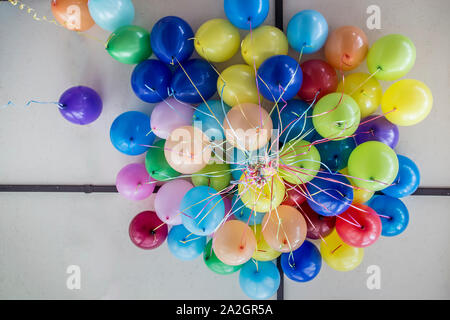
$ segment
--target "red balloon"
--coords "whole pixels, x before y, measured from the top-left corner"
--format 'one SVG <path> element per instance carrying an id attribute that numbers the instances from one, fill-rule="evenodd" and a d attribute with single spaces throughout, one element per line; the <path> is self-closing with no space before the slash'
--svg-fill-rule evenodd
<path id="1" fill-rule="evenodd" d="M 156 212 L 150 211 L 143 211 L 134 217 L 130 224 L 129 229 L 129 235 L 133 243 L 140 248 L 145 249 L 154 249 L 160 246 L 164 242 L 167 237 L 168 233 L 168 226 L 161 221 L 156 214 Z"/>
<path id="2" fill-rule="evenodd" d="M 283 202 L 282 201 L 282 205 L 286 205 L 294 207 L 298 207 L 307 200 L 304 194 L 307 188 L 303 185 L 292 185 L 288 183 L 285 182 L 286 192 L 285 198 Z"/>
<path id="3" fill-rule="evenodd" d="M 336 226 L 336 230 L 340 238 L 347 244 L 354 247 L 360 247 L 358 248 L 366 247 L 372 244 L 381 236 L 382 226 L 381 220 L 376 212 L 371 208 L 365 205 L 353 203 L 353 205 L 361 210 L 351 207 L 337 217 Z"/>
<path id="4" fill-rule="evenodd" d="M 335 226 L 336 220 L 336 216 L 324 216 L 320 215 L 311 209 L 311 208 L 306 201 L 297 209 L 302 213 L 305 218 L 307 225 L 307 238 L 312 239 L 318 239 L 323 238 L 330 234 L 333 230 Z"/>
<path id="5" fill-rule="evenodd" d="M 319 94 L 317 95 L 316 102 L 322 97 L 337 90 L 338 83 L 338 78 L 336 72 L 332 66 L 323 60 L 313 59 L 314 60 L 309 60 L 301 64 L 301 69 L 303 73 L 303 80 L 302 85 L 297 95 L 302 99 L 308 102 L 312 102 L 316 94 L 320 90 Z"/>

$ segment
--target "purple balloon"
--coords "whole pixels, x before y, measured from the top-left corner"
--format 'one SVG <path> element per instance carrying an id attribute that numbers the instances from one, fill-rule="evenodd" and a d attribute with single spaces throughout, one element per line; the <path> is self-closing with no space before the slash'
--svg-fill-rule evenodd
<path id="1" fill-rule="evenodd" d="M 164 221 L 167 224 L 173 225 L 177 225 L 182 223 L 180 207 L 180 204 L 184 196 L 188 191 L 194 187 L 191 183 L 185 180 L 180 179 L 176 179 L 168 182 L 161 186 L 156 195 L 154 204 L 156 213 L 160 220 Z"/>
<path id="2" fill-rule="evenodd" d="M 61 96 L 59 100 L 61 115 L 67 120 L 75 124 L 84 125 L 91 123 L 99 117 L 102 111 L 102 100 L 96 91 L 86 86 L 77 86 L 67 89 Z"/>
<path id="3" fill-rule="evenodd" d="M 144 164 L 138 163 L 134 163 L 126 166 L 121 169 L 117 176 L 116 181 L 116 187 L 119 193 L 125 197 L 131 200 L 137 201 L 142 200 L 149 197 L 153 193 L 155 186 L 155 180 L 150 177 L 148 173 Z"/>
<path id="4" fill-rule="evenodd" d="M 355 141 L 357 145 L 361 144 L 368 141 L 378 141 L 384 143 L 394 150 L 398 142 L 399 138 L 399 131 L 397 126 L 389 121 L 384 117 L 380 117 L 376 115 L 372 115 L 361 120 L 361 123 L 355 133 Z M 372 120 L 377 117 L 379 118 Z"/>
<path id="5" fill-rule="evenodd" d="M 184 126 L 188 126 L 192 124 L 192 120 L 194 112 L 194 107 L 186 103 L 180 102 L 173 98 L 169 98 L 157 104 L 154 108 L 151 115 L 151 127 L 153 132 L 159 137 L 163 139 L 167 139 L 171 133 L 171 132 L 180 127 Z"/>

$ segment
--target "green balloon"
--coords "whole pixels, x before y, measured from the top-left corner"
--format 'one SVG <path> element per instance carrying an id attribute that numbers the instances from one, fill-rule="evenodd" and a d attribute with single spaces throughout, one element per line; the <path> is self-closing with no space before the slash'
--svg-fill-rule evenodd
<path id="1" fill-rule="evenodd" d="M 123 26 L 114 31 L 107 42 L 106 49 L 112 57 L 122 63 L 129 64 L 136 64 L 148 58 L 152 53 L 150 41 L 150 33 L 145 29 L 138 26 L 129 25 L 127 26 Z"/>
<path id="2" fill-rule="evenodd" d="M 217 192 L 222 190 L 230 185 L 231 177 L 231 170 L 229 164 L 225 163 L 217 164 L 219 163 L 213 163 L 209 164 L 199 171 L 192 175 L 191 179 L 194 186 L 201 186 L 205 185 L 214 188 Z"/>
<path id="3" fill-rule="evenodd" d="M 399 169 L 399 165 L 397 155 L 390 147 L 383 143 L 378 141 L 368 141 L 357 146 L 352 152 L 348 160 L 348 172 L 354 184 L 355 185 L 366 190 L 377 191 L 381 190 L 389 186 L 395 179 Z"/>
<path id="4" fill-rule="evenodd" d="M 389 34 L 377 40 L 368 51 L 367 64 L 370 73 L 376 72 L 375 77 L 380 80 L 391 81 L 396 80 L 406 75 L 414 65 L 416 57 L 416 50 L 414 44 L 408 37 L 398 34 Z"/>
<path id="5" fill-rule="evenodd" d="M 145 164 L 147 171 L 152 178 L 159 181 L 163 181 L 170 180 L 177 177 L 181 174 L 173 169 L 168 163 L 166 159 L 164 154 L 164 150 L 165 140 L 159 140 L 154 143 L 152 147 L 147 151 L 145 159 Z"/>
<path id="6" fill-rule="evenodd" d="M 233 266 L 229 265 L 226 264 L 219 260 L 212 249 L 212 238 L 207 244 L 204 250 L 203 257 L 203 259 L 207 267 L 214 272 L 220 274 L 225 275 L 233 273 L 241 269 L 242 265 Z"/>
<path id="7" fill-rule="evenodd" d="M 320 156 L 319 152 L 315 146 L 311 145 L 311 143 L 305 140 L 291 140 L 283 146 L 280 152 L 280 165 L 286 165 L 291 168 L 279 168 L 279 175 L 286 181 L 292 184 L 302 184 L 312 180 L 320 169 Z M 299 171 L 305 172 L 303 173 L 297 171 Z"/>
<path id="8" fill-rule="evenodd" d="M 313 110 L 313 118 L 312 118 L 314 127 L 321 136 L 328 139 L 341 140 L 346 138 L 354 133 L 358 127 L 360 122 L 360 110 L 358 105 L 350 95 L 339 93 L 332 93 L 323 97 L 318 101 Z"/>

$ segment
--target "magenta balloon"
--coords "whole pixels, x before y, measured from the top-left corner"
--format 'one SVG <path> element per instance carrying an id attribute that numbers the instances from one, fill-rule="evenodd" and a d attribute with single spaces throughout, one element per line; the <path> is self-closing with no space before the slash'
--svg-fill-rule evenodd
<path id="1" fill-rule="evenodd" d="M 182 223 L 181 217 L 180 206 L 181 201 L 186 193 L 194 187 L 190 182 L 180 179 L 172 180 L 168 182 L 161 186 L 157 193 L 155 197 L 155 210 L 158 217 L 167 224 L 173 225 L 177 225 Z"/>
<path id="2" fill-rule="evenodd" d="M 167 139 L 172 131 L 179 127 L 188 126 L 192 125 L 192 119 L 194 111 L 194 107 L 186 103 L 180 102 L 173 98 L 169 98 L 157 104 L 154 108 L 151 115 L 151 128 L 154 133 L 159 137 L 163 139 Z"/>
<path id="3" fill-rule="evenodd" d="M 235 217 L 233 213 L 231 212 L 230 212 L 232 207 L 232 203 L 231 199 L 224 195 L 222 195 L 222 197 L 225 207 L 225 217 L 229 216 L 228 217 L 226 221 L 233 220 L 234 220 Z"/>
<path id="4" fill-rule="evenodd" d="M 157 216 L 155 212 L 151 211 L 144 211 L 135 216 L 131 222 L 129 228 L 129 235 L 131 240 L 134 244 L 140 248 L 145 249 L 154 249 L 160 246 L 164 242 L 167 237 L 168 233 L 168 226 L 161 221 Z"/>
<path id="5" fill-rule="evenodd" d="M 119 193 L 125 197 L 131 200 L 137 201 L 142 200 L 148 197 L 153 193 L 155 186 L 155 180 L 149 176 L 149 175 L 144 164 L 138 163 L 134 163 L 124 166 L 119 172 L 116 178 L 116 187 Z"/>

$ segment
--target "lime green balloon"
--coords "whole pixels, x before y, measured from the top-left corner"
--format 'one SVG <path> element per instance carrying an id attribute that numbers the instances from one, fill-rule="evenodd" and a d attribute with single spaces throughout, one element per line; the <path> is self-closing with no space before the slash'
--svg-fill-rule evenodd
<path id="1" fill-rule="evenodd" d="M 374 77 L 380 80 L 391 81 L 396 80 L 406 75 L 414 65 L 416 57 L 416 49 L 412 41 L 408 37 L 398 34 L 390 34 L 378 39 L 369 50 L 367 58 L 367 65 L 370 73 L 376 72 Z"/>
<path id="2" fill-rule="evenodd" d="M 177 177 L 181 174 L 173 169 L 168 163 L 166 159 L 164 154 L 164 150 L 165 140 L 159 140 L 154 143 L 152 147 L 147 151 L 145 159 L 145 164 L 147 171 L 152 178 L 159 181 L 166 181 Z"/>
<path id="3" fill-rule="evenodd" d="M 213 163 L 209 164 L 199 171 L 192 175 L 191 179 L 194 186 L 200 186 L 205 185 L 214 188 L 217 192 L 222 190 L 230 185 L 231 177 L 231 172 L 230 165 L 226 163 Z"/>
<path id="4" fill-rule="evenodd" d="M 212 238 L 207 244 L 204 250 L 203 255 L 203 259 L 207 267 L 215 273 L 225 275 L 233 273 L 241 269 L 242 265 L 235 265 L 237 266 L 228 265 L 219 260 L 214 251 L 212 248 Z"/>
<path id="5" fill-rule="evenodd" d="M 311 143 L 305 140 L 291 140 L 283 146 L 280 152 L 280 159 L 279 176 L 284 180 L 292 184 L 303 184 L 313 179 L 316 174 L 320 169 L 320 156 L 319 152 L 315 146 L 311 145 Z M 289 166 L 289 168 L 283 168 L 283 166 Z"/>
<path id="6" fill-rule="evenodd" d="M 321 98 L 313 109 L 313 124 L 315 129 L 322 137 L 331 139 L 340 140 L 344 139 L 353 134 L 356 130 L 360 122 L 360 110 L 358 105 L 352 97 L 346 94 L 338 93 L 331 93 Z"/>
<path id="7" fill-rule="evenodd" d="M 113 32 L 107 42 L 106 49 L 113 58 L 122 63 L 129 64 L 137 64 L 142 61 L 147 59 L 152 53 L 150 41 L 150 35 L 147 30 L 139 26 L 127 25 L 119 28 Z"/>
<path id="8" fill-rule="evenodd" d="M 379 191 L 389 186 L 395 179 L 397 175 L 399 167 L 398 159 L 396 154 L 390 147 L 383 143 L 378 141 L 368 141 L 357 146 L 352 152 L 348 160 L 348 173 L 351 178 L 352 184 L 369 191 Z"/>

